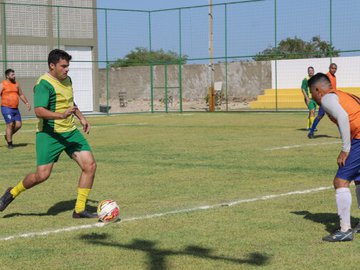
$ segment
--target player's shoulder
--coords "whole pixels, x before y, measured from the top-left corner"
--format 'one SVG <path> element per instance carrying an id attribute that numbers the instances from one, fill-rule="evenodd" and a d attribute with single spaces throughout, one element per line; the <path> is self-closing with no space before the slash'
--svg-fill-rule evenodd
<path id="1" fill-rule="evenodd" d="M 53 90 L 54 88 L 51 82 L 52 81 L 48 79 L 50 78 L 45 74 L 41 76 L 38 79 L 34 88 L 34 90 L 38 89 L 42 89 Z"/>

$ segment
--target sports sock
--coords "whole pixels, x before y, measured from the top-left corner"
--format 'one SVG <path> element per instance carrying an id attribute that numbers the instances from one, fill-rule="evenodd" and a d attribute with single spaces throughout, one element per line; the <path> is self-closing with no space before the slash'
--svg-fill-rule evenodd
<path id="1" fill-rule="evenodd" d="M 309 121 L 309 130 L 312 126 L 315 118 L 314 116 L 310 116 Z"/>
<path id="2" fill-rule="evenodd" d="M 86 202 L 90 191 L 92 189 L 86 188 L 78 188 L 78 193 L 77 200 L 75 206 L 75 212 L 78 213 L 83 212 L 85 209 Z"/>
<path id="3" fill-rule="evenodd" d="M 321 119 L 317 117 L 316 117 L 314 121 L 313 122 L 312 127 L 311 125 L 311 130 L 309 131 L 314 132 L 317 126 Z"/>
<path id="4" fill-rule="evenodd" d="M 336 201 L 338 212 L 339 217 L 340 219 L 340 223 L 341 231 L 344 232 L 350 229 L 351 229 L 350 212 L 352 200 L 351 193 L 349 188 L 338 188 L 340 189 L 336 189 Z"/>
<path id="5" fill-rule="evenodd" d="M 24 186 L 22 181 L 20 181 L 15 187 L 10 190 L 10 192 L 14 198 L 18 196 L 21 193 L 27 189 Z"/>
<path id="6" fill-rule="evenodd" d="M 311 124 L 310 117 L 308 117 L 307 122 L 307 129 L 310 129 L 311 128 Z"/>
<path id="7" fill-rule="evenodd" d="M 356 185 L 355 186 L 356 195 L 357 197 L 358 207 L 360 210 L 360 184 Z"/>

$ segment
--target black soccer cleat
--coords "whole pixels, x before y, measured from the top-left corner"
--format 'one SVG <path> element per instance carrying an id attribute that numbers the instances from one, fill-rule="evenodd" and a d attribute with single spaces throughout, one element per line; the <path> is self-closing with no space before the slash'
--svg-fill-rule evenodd
<path id="1" fill-rule="evenodd" d="M 95 213 L 93 213 L 85 210 L 79 213 L 77 213 L 74 211 L 72 215 L 73 218 L 98 218 L 98 215 Z"/>
<path id="2" fill-rule="evenodd" d="M 14 200 L 14 198 L 10 192 L 10 191 L 12 188 L 13 187 L 9 187 L 5 192 L 1 198 L 0 199 L 0 211 L 1 211 L 5 210 L 8 205 Z"/>

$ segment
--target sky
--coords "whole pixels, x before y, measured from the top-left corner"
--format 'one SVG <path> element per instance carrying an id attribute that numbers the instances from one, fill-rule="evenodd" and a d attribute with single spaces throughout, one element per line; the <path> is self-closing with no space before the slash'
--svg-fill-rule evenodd
<path id="1" fill-rule="evenodd" d="M 330 10 L 330 0 L 277 0 L 277 7 L 276 18 L 274 11 L 274 0 L 259 1 L 228 5 L 226 9 L 227 22 L 225 26 L 225 5 L 214 6 L 213 12 L 214 20 L 214 56 L 220 58 L 226 56 L 247 59 L 269 47 L 273 47 L 277 41 L 290 37 L 296 37 L 309 41 L 314 36 L 320 35 L 322 40 L 332 41 L 336 49 L 347 50 L 360 50 L 360 35 L 359 26 L 360 0 L 332 0 L 332 9 Z M 107 58 L 111 61 L 121 58 L 137 47 L 146 47 L 155 50 L 160 49 L 173 51 L 179 54 L 186 55 L 195 62 L 208 57 L 208 7 L 176 10 L 151 12 L 151 40 L 149 36 L 149 12 L 133 12 L 108 10 L 106 16 L 104 10 L 98 10 L 99 60 L 104 62 Z M 149 11 L 194 6 L 207 5 L 209 0 L 97 0 L 97 8 L 142 10 Z M 236 1 L 222 0 L 213 0 L 213 4 L 230 3 Z M 107 32 L 104 30 L 107 24 Z M 277 22 L 275 28 L 275 17 Z M 225 59 L 217 59 L 221 61 Z"/>

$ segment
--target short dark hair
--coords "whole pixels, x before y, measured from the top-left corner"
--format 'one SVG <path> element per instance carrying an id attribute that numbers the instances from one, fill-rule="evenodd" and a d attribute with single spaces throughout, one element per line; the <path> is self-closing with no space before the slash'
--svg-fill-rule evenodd
<path id="1" fill-rule="evenodd" d="M 63 50 L 57 49 L 55 49 L 51 51 L 48 56 L 48 67 L 49 65 L 49 68 L 51 63 L 55 65 L 62 59 L 69 61 L 72 59 L 72 56 L 68 54 L 68 53 Z"/>
<path id="2" fill-rule="evenodd" d="M 307 70 L 312 69 L 314 70 L 314 67 L 313 66 L 309 66 L 307 69 Z"/>
<path id="3" fill-rule="evenodd" d="M 308 87 L 311 88 L 312 86 L 313 85 L 319 82 L 322 82 L 327 83 L 331 85 L 331 84 L 330 80 L 326 74 L 322 73 L 317 73 L 308 80 Z"/>
<path id="4" fill-rule="evenodd" d="M 12 73 L 16 72 L 12 69 L 10 68 L 5 71 L 5 76 L 7 76 L 11 73 Z"/>

